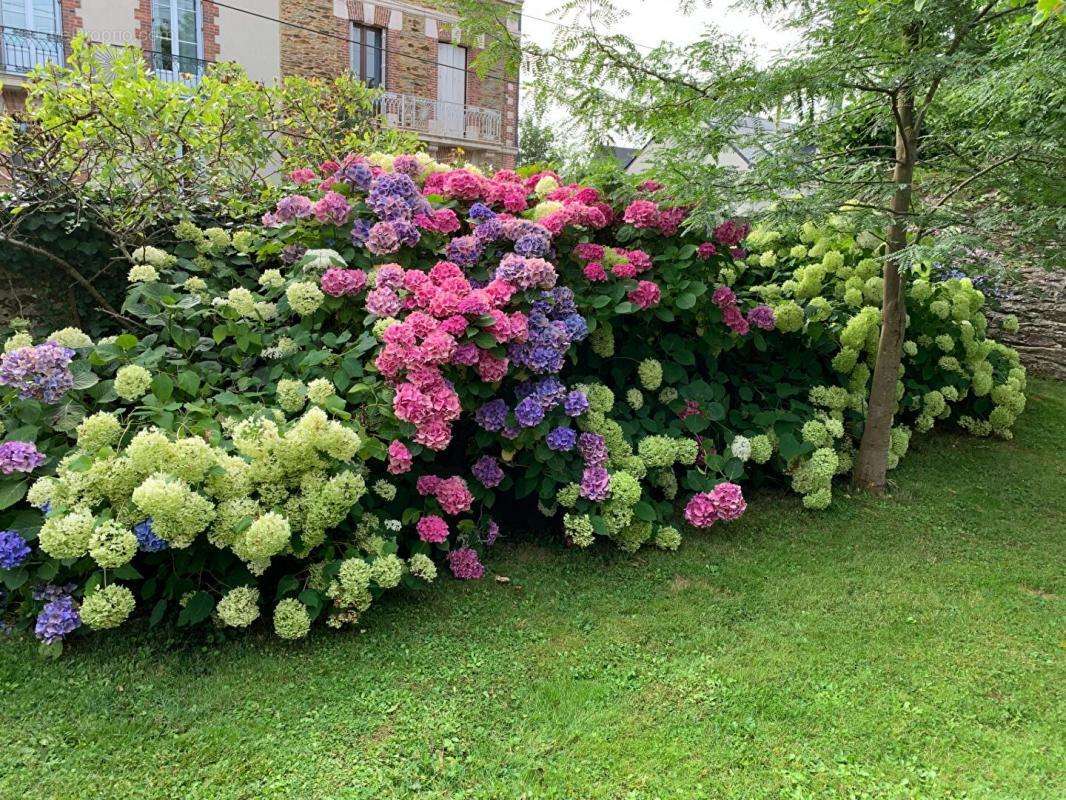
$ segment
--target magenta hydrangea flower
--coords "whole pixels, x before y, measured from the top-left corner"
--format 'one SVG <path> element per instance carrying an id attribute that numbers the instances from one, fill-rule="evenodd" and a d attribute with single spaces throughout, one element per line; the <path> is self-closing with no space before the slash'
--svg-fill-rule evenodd
<path id="1" fill-rule="evenodd" d="M 402 307 L 402 302 L 399 297 L 393 290 L 386 288 L 380 288 L 372 291 L 367 294 L 365 306 L 368 312 L 379 317 L 391 317 L 398 313 Z"/>
<path id="2" fill-rule="evenodd" d="M 390 444 L 388 450 L 388 472 L 392 474 L 403 474 L 409 471 L 413 465 L 413 460 L 410 451 L 407 446 L 398 440 L 393 440 Z"/>
<path id="3" fill-rule="evenodd" d="M 421 517 L 416 524 L 416 530 L 421 540 L 430 543 L 440 543 L 446 541 L 450 532 L 447 522 L 441 517 L 437 515 L 427 515 Z"/>
<path id="4" fill-rule="evenodd" d="M 464 580 L 475 580 L 484 577 L 485 570 L 479 559 L 477 552 L 470 547 L 463 547 L 449 552 L 447 556 L 450 569 L 455 577 Z"/>
<path id="5" fill-rule="evenodd" d="M 717 253 L 717 249 L 713 243 L 709 242 L 705 242 L 700 244 L 697 250 L 697 257 L 702 260 L 708 260 Z"/>
<path id="6" fill-rule="evenodd" d="M 747 223 L 739 223 L 734 220 L 726 220 L 715 228 L 713 234 L 713 238 L 721 245 L 732 248 L 740 244 L 748 235 L 750 227 Z"/>
<path id="7" fill-rule="evenodd" d="M 722 285 L 717 287 L 712 295 L 712 302 L 721 309 L 731 306 L 736 304 L 737 299 L 734 291 L 728 286 Z"/>
<path id="8" fill-rule="evenodd" d="M 638 282 L 637 287 L 628 293 L 627 297 L 630 302 L 642 309 L 646 309 L 654 306 L 658 304 L 661 298 L 661 290 L 658 285 L 650 281 L 643 280 Z"/>
<path id="9" fill-rule="evenodd" d="M 624 211 L 623 220 L 637 228 L 652 228 L 658 226 L 660 215 L 659 208 L 656 203 L 646 200 L 634 200 Z"/>
<path id="10" fill-rule="evenodd" d="M 710 528 L 718 519 L 718 511 L 715 498 L 711 493 L 701 492 L 693 496 L 686 505 L 684 512 L 685 519 L 693 526 L 699 528 Z"/>

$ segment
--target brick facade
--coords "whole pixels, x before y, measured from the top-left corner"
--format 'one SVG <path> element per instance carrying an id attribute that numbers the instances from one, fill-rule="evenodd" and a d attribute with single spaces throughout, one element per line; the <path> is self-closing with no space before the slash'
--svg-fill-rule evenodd
<path id="1" fill-rule="evenodd" d="M 81 0 L 61 0 L 60 4 L 61 26 L 60 30 L 64 36 L 73 37 L 79 32 L 83 30 L 83 22 L 80 15 L 81 7 Z"/>
<path id="2" fill-rule="evenodd" d="M 438 83 L 437 42 L 448 42 L 466 46 L 468 64 L 480 53 L 477 43 L 463 40 L 459 31 L 453 31 L 454 16 L 427 5 L 389 0 L 362 2 L 358 0 L 287 0 L 283 3 L 282 21 L 299 25 L 308 30 L 282 25 L 281 35 L 281 75 L 295 74 L 330 78 L 350 68 L 351 24 L 359 23 L 384 30 L 385 64 L 384 87 L 388 92 L 433 100 L 437 99 Z M 491 74 L 482 79 L 470 70 L 466 77 L 466 104 L 500 113 L 500 140 L 491 144 L 472 140 L 458 141 L 431 134 L 423 135 L 429 150 L 439 158 L 454 159 L 459 148 L 468 160 L 497 167 L 514 167 L 517 150 L 518 81 L 514 76 Z M 322 31 L 329 31 L 333 36 L 322 35 Z"/>

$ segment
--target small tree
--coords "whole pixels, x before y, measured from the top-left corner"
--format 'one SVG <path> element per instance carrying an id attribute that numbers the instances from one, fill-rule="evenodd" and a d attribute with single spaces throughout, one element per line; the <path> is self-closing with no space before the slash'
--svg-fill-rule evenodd
<path id="1" fill-rule="evenodd" d="M 1066 148 L 1061 111 L 1066 83 L 1066 36 L 1059 22 L 1062 3 L 1008 0 L 756 0 L 744 4 L 753 12 L 780 14 L 802 42 L 764 67 L 746 45 L 713 29 L 684 48 L 664 44 L 648 53 L 626 37 L 599 33 L 620 14 L 609 1 L 596 2 L 587 25 L 562 28 L 552 49 L 525 48 L 540 97 L 552 97 L 595 131 L 636 130 L 658 141 L 656 166 L 673 199 L 693 206 L 692 224 L 708 223 L 722 208 L 763 207 L 770 221 L 824 217 L 846 206 L 856 224 L 884 240 L 882 327 L 861 446 L 854 473 L 855 483 L 874 492 L 884 489 L 906 317 L 904 286 L 909 265 L 979 244 L 997 249 L 1013 239 L 1025 242 L 1023 256 L 1046 262 L 1060 252 L 1066 217 L 1061 200 Z M 742 174 L 717 166 L 718 153 L 731 144 L 760 154 L 751 170 Z M 751 120 L 751 115 L 790 120 L 785 126 Z"/>

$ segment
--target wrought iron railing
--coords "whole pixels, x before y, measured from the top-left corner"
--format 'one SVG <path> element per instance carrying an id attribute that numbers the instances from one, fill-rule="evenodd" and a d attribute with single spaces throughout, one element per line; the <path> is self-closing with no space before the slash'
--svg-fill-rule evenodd
<path id="1" fill-rule="evenodd" d="M 39 65 L 49 62 L 61 64 L 65 63 L 66 43 L 62 35 L 11 27 L 0 27 L 0 72 L 9 74 L 24 75 Z"/>
<path id="2" fill-rule="evenodd" d="M 168 82 L 178 82 L 190 85 L 196 85 L 212 63 L 202 59 L 184 56 L 177 56 L 170 53 L 155 51 L 148 51 L 144 53 L 150 67 L 159 79 Z"/>
<path id="3" fill-rule="evenodd" d="M 488 143 L 500 143 L 502 133 L 502 118 L 500 112 L 495 110 L 404 94 L 385 92 L 378 102 L 380 112 L 390 124 L 398 128 L 437 137 Z"/>

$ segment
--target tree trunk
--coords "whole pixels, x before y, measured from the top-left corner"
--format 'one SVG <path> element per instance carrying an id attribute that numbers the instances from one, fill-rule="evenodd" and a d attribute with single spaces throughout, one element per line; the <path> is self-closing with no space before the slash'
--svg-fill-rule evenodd
<path id="1" fill-rule="evenodd" d="M 881 331 L 872 381 L 865 425 L 854 472 L 854 482 L 859 488 L 881 494 L 885 489 L 892 424 L 897 405 L 896 388 L 905 332 L 906 316 L 905 300 L 897 256 L 907 245 L 907 216 L 910 211 L 913 175 L 916 158 L 917 134 L 914 127 L 914 99 L 912 91 L 904 89 L 893 100 L 897 114 L 896 147 L 896 162 L 893 173 L 895 190 L 892 201 L 892 221 L 887 230 Z"/>

